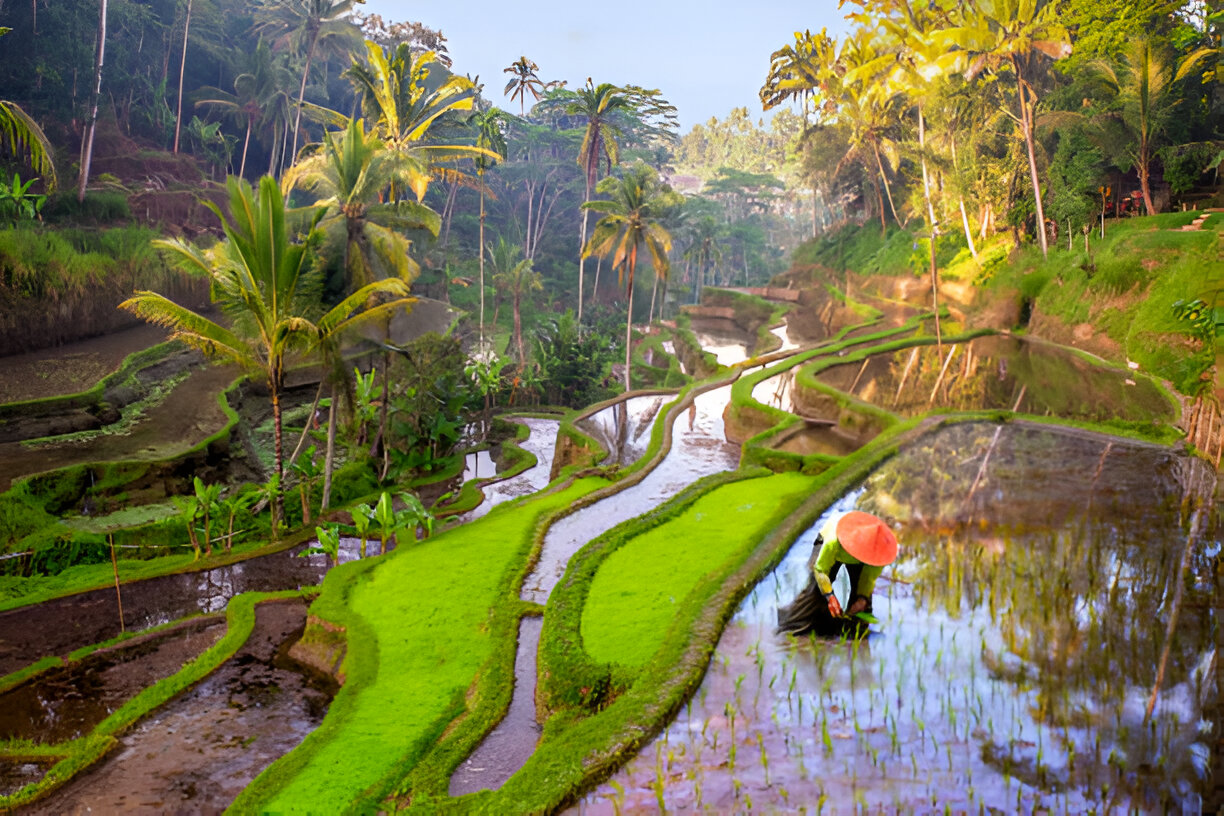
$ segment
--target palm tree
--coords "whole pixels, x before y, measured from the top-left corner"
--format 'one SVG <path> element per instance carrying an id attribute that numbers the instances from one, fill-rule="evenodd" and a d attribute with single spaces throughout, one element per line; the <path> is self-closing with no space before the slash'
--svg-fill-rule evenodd
<path id="1" fill-rule="evenodd" d="M 309 261 L 317 238 L 316 225 L 324 210 L 317 210 L 304 243 L 292 242 L 286 223 L 285 200 L 274 177 L 263 176 L 255 193 L 245 180 L 230 176 L 227 181 L 230 219 L 212 202 L 205 202 L 221 220 L 227 240 L 206 251 L 179 239 L 154 241 L 185 269 L 208 276 L 215 297 L 233 323 L 227 328 L 152 291 L 140 291 L 119 306 L 146 320 L 173 329 L 173 336 L 211 356 L 234 362 L 252 374 L 263 377 L 270 394 L 274 427 L 275 480 L 284 484 L 281 401 L 286 360 L 295 351 L 310 353 L 348 330 L 372 321 L 381 321 L 410 304 L 408 283 L 396 277 L 365 285 L 325 313 L 318 300 L 323 270 Z"/>
<path id="2" fill-rule="evenodd" d="M 381 194 L 391 183 L 401 182 L 415 188 L 418 177 L 428 179 L 428 165 L 409 154 L 388 150 L 382 140 L 365 132 L 363 120 L 349 120 L 347 128 L 340 134 L 328 132 L 322 144 L 307 146 L 302 159 L 288 170 L 282 180 L 282 189 L 286 194 L 296 186 L 320 195 L 325 212 L 320 224 L 325 227 L 330 223 L 344 224 L 344 267 L 352 287 L 361 286 L 386 277 L 398 277 L 410 283 L 419 272 L 419 267 L 409 255 L 411 242 L 403 233 L 409 229 L 426 229 L 436 237 L 440 224 L 438 214 L 423 204 L 407 200 L 381 203 Z"/>
<path id="3" fill-rule="evenodd" d="M 516 245 L 505 242 L 504 238 L 499 237 L 499 246 L 488 246 L 489 255 L 501 258 L 502 270 L 494 274 L 494 285 L 510 295 L 513 312 L 513 337 L 517 352 L 520 367 L 527 365 L 522 337 L 521 314 L 521 302 L 524 295 L 543 288 L 540 274 L 533 270 L 533 263 L 530 259 L 516 260 L 520 250 Z"/>
<path id="4" fill-rule="evenodd" d="M 1147 215 L 1157 214 L 1150 192 L 1150 166 L 1156 146 L 1168 124 L 1170 115 L 1178 101 L 1172 93 L 1174 77 L 1173 63 L 1147 35 L 1132 41 L 1123 58 L 1116 66 L 1104 60 L 1096 61 L 1091 65 L 1114 91 L 1120 108 L 1116 115 L 1133 138 L 1133 144 L 1126 149 L 1137 172 Z M 1185 70 L 1179 68 L 1178 76 Z"/>
<path id="5" fill-rule="evenodd" d="M 597 191 L 610 198 L 584 202 L 584 211 L 601 212 L 605 214 L 596 225 L 589 243 L 584 248 L 583 257 L 593 254 L 603 257 L 612 256 L 612 266 L 617 269 L 627 292 L 625 389 L 631 390 L 631 336 L 634 281 L 639 250 L 644 245 L 649 252 L 656 275 L 665 279 L 670 267 L 669 257 L 672 241 L 670 234 L 660 223 L 668 211 L 679 204 L 680 198 L 669 186 L 661 182 L 656 171 L 641 161 L 627 168 L 622 178 L 611 176 L 600 182 Z"/>
<path id="6" fill-rule="evenodd" d="M 280 92 L 276 68 L 270 46 L 262 38 L 249 56 L 246 70 L 236 76 L 233 83 L 233 93 L 212 87 L 201 88 L 197 93 L 204 97 L 196 99 L 195 106 L 209 108 L 228 114 L 245 126 L 242 155 L 238 176 L 244 177 L 251 134 L 264 122 L 268 121 L 268 111 L 276 108 L 276 97 Z"/>
<path id="7" fill-rule="evenodd" d="M 108 5 L 108 0 L 99 0 L 99 22 L 96 37 L 94 73 L 89 105 L 89 114 L 83 140 L 77 190 L 78 201 L 84 200 L 91 168 L 93 144 L 97 121 L 105 52 Z"/>
<path id="8" fill-rule="evenodd" d="M 270 34 L 276 42 L 291 45 L 296 52 L 304 55 L 304 64 L 298 96 L 290 155 L 296 156 L 305 91 L 314 57 L 321 48 L 326 54 L 343 54 L 352 52 L 360 41 L 360 31 L 349 16 L 355 5 L 363 0 L 277 0 L 262 9 L 258 32 Z"/>
<path id="9" fill-rule="evenodd" d="M 618 162 L 620 130 L 613 122 L 615 112 L 629 110 L 630 101 L 617 86 L 605 82 L 595 87 L 589 78 L 586 86 L 569 96 L 564 108 L 566 114 L 584 117 L 587 123 L 577 162 L 583 169 L 585 177 L 584 201 L 591 199 L 591 190 L 596 185 L 600 163 L 605 157 L 610 167 Z M 587 245 L 588 210 L 584 203 L 580 240 L 578 303 L 577 317 L 580 323 L 583 310 L 584 262 L 588 256 Z"/>
<path id="10" fill-rule="evenodd" d="M 807 29 L 803 33 L 795 32 L 795 44 L 787 45 L 771 54 L 770 68 L 765 83 L 759 91 L 763 109 L 768 110 L 787 101 L 798 100 L 802 103 L 806 124 L 808 111 L 808 100 L 818 91 L 827 92 L 830 82 L 836 82 L 836 43 L 823 28 L 815 37 Z"/>
<path id="11" fill-rule="evenodd" d="M 721 230 L 717 221 L 712 215 L 702 215 L 692 223 L 689 244 L 684 253 L 685 258 L 696 266 L 694 277 L 694 303 L 698 303 L 706 271 L 722 260 L 722 250 L 719 242 Z"/>
<path id="12" fill-rule="evenodd" d="M 1048 253 L 1044 213 L 1038 173 L 1034 136 L 1036 108 L 1039 100 L 1036 87 L 1029 78 L 1032 63 L 1042 55 L 1056 60 L 1071 54 L 1070 35 L 1057 17 L 1057 3 L 1050 0 L 967 0 L 958 7 L 952 24 L 937 34 L 956 49 L 957 66 L 970 80 L 987 70 L 995 75 L 1010 69 L 1016 82 L 1018 115 L 1010 114 L 1019 126 L 1025 142 L 1036 209 L 1038 238 L 1044 256 Z"/>
<path id="13" fill-rule="evenodd" d="M 54 190 L 57 184 L 57 178 L 52 156 L 52 147 L 38 124 L 15 102 L 0 99 L 0 149 L 20 157 L 29 162 L 33 169 L 40 174 L 48 191 Z"/>
<path id="14" fill-rule="evenodd" d="M 497 161 L 504 159 L 508 151 L 504 130 L 509 120 L 506 113 L 494 107 L 476 112 L 470 118 L 468 122 L 476 128 L 476 146 L 493 154 L 476 156 L 474 160 L 477 169 L 480 199 L 479 220 L 479 242 L 480 250 L 479 269 L 480 303 L 479 308 L 480 341 L 482 353 L 484 344 L 485 306 L 485 251 L 484 230 L 486 217 L 485 204 L 486 187 L 484 181 L 485 170 Z"/>
<path id="15" fill-rule="evenodd" d="M 523 55 L 519 59 L 503 70 L 503 72 L 512 74 L 512 78 L 507 82 L 503 93 L 510 96 L 511 102 L 517 97 L 520 101 L 521 115 L 525 115 L 525 99 L 526 93 L 530 93 L 537 102 L 541 97 L 541 93 L 545 88 L 545 84 L 537 77 L 538 66 Z"/>
<path id="16" fill-rule="evenodd" d="M 430 165 L 431 173 L 414 177 L 411 188 L 419 201 L 424 198 L 431 175 L 458 176 L 453 170 L 439 172 L 439 163 L 483 156 L 496 159 L 497 154 L 475 145 L 442 142 L 435 139 L 434 132 L 439 120 L 456 112 L 472 109 L 478 91 L 471 80 L 453 74 L 438 62 L 433 51 L 414 54 L 406 44 L 399 45 L 390 55 L 377 43 L 366 41 L 367 63 L 357 62 L 345 73 L 358 91 L 364 116 L 374 124 L 374 129 L 389 149 Z M 392 185 L 392 198 L 398 198 L 398 189 Z"/>

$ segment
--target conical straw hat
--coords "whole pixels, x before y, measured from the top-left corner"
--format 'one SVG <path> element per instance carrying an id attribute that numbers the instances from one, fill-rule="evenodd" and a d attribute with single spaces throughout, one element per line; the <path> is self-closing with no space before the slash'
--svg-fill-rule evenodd
<path id="1" fill-rule="evenodd" d="M 845 514 L 839 521 L 836 529 L 838 541 L 847 553 L 862 563 L 873 566 L 884 566 L 893 562 L 897 556 L 898 544 L 895 535 L 883 521 L 873 515 L 859 511 L 852 511 Z"/>

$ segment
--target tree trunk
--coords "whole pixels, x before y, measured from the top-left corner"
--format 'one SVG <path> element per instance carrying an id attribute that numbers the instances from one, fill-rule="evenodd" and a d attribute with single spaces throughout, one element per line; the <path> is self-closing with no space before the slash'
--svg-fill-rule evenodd
<path id="1" fill-rule="evenodd" d="M 633 295 L 637 248 L 636 244 L 630 249 L 627 288 L 628 299 L 627 306 L 626 335 L 626 353 L 625 386 L 626 392 L 631 391 L 631 338 Z"/>
<path id="2" fill-rule="evenodd" d="M 95 59 L 95 72 L 89 118 L 86 128 L 83 144 L 77 195 L 78 201 L 83 201 L 88 182 L 92 157 L 93 140 L 95 134 L 104 61 L 106 34 L 106 21 L 108 6 L 107 0 L 99 0 L 99 19 Z"/>
<path id="3" fill-rule="evenodd" d="M 485 320 L 485 278 L 484 274 L 485 262 L 485 245 L 484 232 L 486 215 L 483 176 L 483 169 L 478 174 L 478 182 L 481 186 L 480 193 L 479 226 L 479 284 L 480 288 L 479 307 L 479 325 L 480 353 L 484 354 Z"/>
<path id="4" fill-rule="evenodd" d="M 925 152 L 925 122 L 921 103 L 917 105 L 918 123 L 918 128 L 924 195 L 926 202 L 930 227 L 929 268 L 931 279 L 935 327 L 938 349 L 942 354 L 942 343 L 938 294 L 938 272 L 936 258 L 936 242 L 938 230 L 931 197 L 929 175 Z"/>
<path id="5" fill-rule="evenodd" d="M 187 0 L 185 18 L 182 53 L 180 65 L 179 83 L 176 110 L 175 133 L 172 153 L 179 153 L 181 123 L 182 103 L 186 55 L 192 8 L 192 0 Z"/>
<path id="6" fill-rule="evenodd" d="M 522 338 L 520 300 L 520 292 L 516 290 L 513 296 L 514 339 L 518 353 L 519 363 L 523 367 L 526 363 Z"/>
<path id="7" fill-rule="evenodd" d="M 958 196 L 960 213 L 961 214 L 963 227 L 968 247 L 974 260 L 978 260 L 978 254 L 968 218 L 963 196 Z"/>
<path id="8" fill-rule="evenodd" d="M 244 145 L 240 165 L 239 178 L 243 177 L 244 175 L 250 137 L 252 129 L 252 123 L 250 118 L 248 116 L 248 124 L 244 141 Z"/>
<path id="9" fill-rule="evenodd" d="M 1138 159 L 1136 166 L 1142 195 L 1147 215 L 1154 216 L 1157 212 L 1152 200 L 1150 188 L 1150 151 L 1146 137 L 1141 137 Z"/>
<path id="10" fill-rule="evenodd" d="M 578 307 L 577 316 L 579 325 L 581 325 L 583 306 L 584 268 L 586 241 L 589 211 L 584 209 L 583 213 L 580 236 L 580 249 L 579 270 L 578 293 Z M 588 183 L 584 200 L 589 200 L 590 189 Z"/>
<path id="11" fill-rule="evenodd" d="M 1013 57 L 1013 68 L 1016 74 L 1021 116 L 1021 125 L 1025 139 L 1031 179 L 1034 193 L 1037 222 L 1036 226 L 1043 257 L 1048 257 L 1048 245 L 1045 227 L 1044 211 L 1036 162 L 1034 137 L 1033 132 L 1032 111 L 1026 97 L 1025 86 L 1021 76 L 1020 66 L 1017 59 Z"/>
<path id="12" fill-rule="evenodd" d="M 298 146 L 298 140 L 305 90 L 307 83 L 309 71 L 311 67 L 314 52 L 317 42 L 317 33 L 311 40 L 308 48 L 305 66 L 301 83 L 293 133 L 292 150 L 290 155 L 296 158 Z"/>
<path id="13" fill-rule="evenodd" d="M 269 382 L 274 422 L 274 442 L 275 474 L 277 478 L 277 486 L 275 494 L 272 499 L 273 533 L 275 539 L 277 535 L 279 520 L 284 518 L 284 511 L 282 497 L 283 483 L 282 415 L 278 383 Z"/>
<path id="14" fill-rule="evenodd" d="M 656 297 L 658 290 L 659 277 L 656 269 L 652 290 L 651 301 L 648 319 L 648 326 L 653 325 L 656 301 Z"/>
<path id="15" fill-rule="evenodd" d="M 337 415 L 336 404 L 338 399 L 337 388 L 333 385 L 331 391 L 331 402 L 329 407 L 327 439 L 325 461 L 323 490 L 321 500 L 320 514 L 324 512 L 329 508 L 332 483 L 332 478 L 334 467 L 334 454 L 337 423 Z"/>
<path id="16" fill-rule="evenodd" d="M 384 354 L 383 387 L 380 420 L 379 438 L 382 450 L 384 464 L 381 478 L 385 479 L 389 468 L 389 447 L 386 441 L 386 437 L 390 397 L 389 382 L 389 369 L 391 362 L 391 355 L 388 350 Z"/>
<path id="17" fill-rule="evenodd" d="M 873 149 L 877 166 L 887 197 L 890 211 L 895 222 L 900 226 L 901 223 L 896 211 L 895 206 L 891 192 L 891 187 L 888 182 L 879 152 L 878 146 L 873 142 Z M 883 223 L 883 214 L 881 217 Z"/>

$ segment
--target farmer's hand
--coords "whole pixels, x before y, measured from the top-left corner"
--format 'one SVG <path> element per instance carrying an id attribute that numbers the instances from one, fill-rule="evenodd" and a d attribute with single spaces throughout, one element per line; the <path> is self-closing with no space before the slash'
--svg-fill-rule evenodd
<path id="1" fill-rule="evenodd" d="M 829 612 L 832 617 L 840 617 L 842 614 L 842 609 L 835 595 L 830 594 L 827 598 Z"/>
<path id="2" fill-rule="evenodd" d="M 847 616 L 853 616 L 858 613 L 867 611 L 867 600 L 860 596 L 852 602 L 846 611 Z"/>

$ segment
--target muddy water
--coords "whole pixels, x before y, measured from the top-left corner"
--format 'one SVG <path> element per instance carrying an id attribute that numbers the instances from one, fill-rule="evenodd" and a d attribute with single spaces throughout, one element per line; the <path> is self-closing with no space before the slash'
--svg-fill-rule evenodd
<path id="1" fill-rule="evenodd" d="M 222 611 L 233 596 L 248 591 L 273 591 L 317 585 L 330 567 L 325 556 L 296 557 L 305 546 L 205 571 L 171 575 L 125 584 L 122 589 L 124 619 L 128 631 L 138 631 L 194 614 Z M 48 655 L 65 655 L 78 648 L 113 638 L 120 634 L 116 596 L 113 587 L 70 596 L 27 607 L 0 612 L 0 677 Z M 342 539 L 342 561 L 356 556 L 356 539 Z M 368 551 L 377 553 L 377 538 Z"/>
<path id="2" fill-rule="evenodd" d="M 257 608 L 255 629 L 244 648 L 188 693 L 154 713 L 120 739 L 121 744 L 99 764 L 29 810 L 33 813 L 218 813 L 225 809 L 245 786 L 269 764 L 296 746 L 320 723 L 336 689 L 305 673 L 284 655 L 304 629 L 306 606 L 302 602 L 260 604 Z"/>
<path id="3" fill-rule="evenodd" d="M 525 617 L 520 623 L 515 664 L 515 690 L 506 716 L 473 753 L 455 772 L 451 779 L 449 790 L 451 797 L 481 790 L 500 788 L 533 753 L 542 728 L 536 720 L 534 693 L 536 685 L 536 658 L 542 626 L 542 617 Z"/>
<path id="4" fill-rule="evenodd" d="M 714 354 L 719 364 L 725 366 L 732 365 L 745 359 L 749 356 L 755 340 L 741 329 L 733 321 L 714 318 L 692 319 L 692 330 L 703 350 Z"/>
<path id="5" fill-rule="evenodd" d="M 0 796 L 7 796 L 12 795 L 26 786 L 38 782 L 42 778 L 54 763 L 19 760 L 0 759 Z"/>
<path id="6" fill-rule="evenodd" d="M 235 380 L 237 372 L 233 367 L 208 365 L 195 369 L 158 404 L 148 409 L 126 433 L 102 433 L 83 440 L 53 442 L 31 445 L 15 442 L 0 444 L 0 491 L 7 490 L 15 478 L 81 463 L 114 461 L 144 461 L 170 458 L 185 452 L 225 426 L 227 419 L 218 401 L 218 395 Z"/>
<path id="7" fill-rule="evenodd" d="M 530 432 L 528 438 L 515 444 L 536 457 L 536 465 L 514 477 L 482 486 L 484 498 L 480 505 L 460 517 L 461 523 L 482 517 L 495 506 L 505 501 L 527 495 L 542 489 L 548 484 L 555 450 L 557 432 L 561 423 L 557 420 L 530 418 L 520 418 L 513 421 L 526 425 Z"/>
<path id="8" fill-rule="evenodd" d="M 1003 336 L 986 336 L 958 345 L 945 344 L 942 353 L 935 345 L 877 355 L 862 361 L 829 368 L 819 375 L 819 380 L 868 401 L 908 416 L 922 414 L 933 407 L 953 409 L 1014 409 L 1026 413 L 1087 420 L 1119 419 L 1141 421 L 1172 419 L 1171 406 L 1145 378 L 1134 379 L 1129 372 L 1104 369 L 1060 347 Z"/>
<path id="9" fill-rule="evenodd" d="M 547 532 L 539 561 L 525 581 L 521 598 L 543 604 L 563 574 L 570 558 L 585 544 L 600 534 L 622 522 L 642 514 L 661 504 L 701 477 L 738 467 L 739 447 L 725 441 L 722 414 L 730 394 L 730 385 L 698 395 L 690 410 L 681 414 L 673 423 L 673 445 L 668 455 L 643 480 L 608 499 L 586 507 L 555 522 Z"/>
<path id="10" fill-rule="evenodd" d="M 1215 477 L 1208 467 L 1163 448 L 1017 423 L 1006 426 L 964 425 L 930 435 L 885 464 L 830 512 L 858 507 L 890 518 L 902 542 L 901 556 L 876 586 L 873 633 L 859 643 L 785 639 L 773 634 L 777 607 L 789 601 L 806 580 L 806 562 L 822 519 L 799 538 L 781 565 L 746 598 L 719 644 L 702 685 L 676 721 L 613 779 L 624 793 L 605 783 L 574 808 L 581 813 L 654 812 L 661 801 L 670 810 L 788 812 L 799 808 L 873 812 L 1199 812 L 1208 783 L 1215 697 L 1213 561 L 1221 548 L 1214 529 L 1189 537 L 1186 530 L 1204 516 L 1182 509 L 1211 500 Z M 1166 670 L 1151 721 L 1143 720 L 1167 646 Z"/>
<path id="11" fill-rule="evenodd" d="M 99 652 L 69 666 L 50 670 L 0 695 L 0 739 L 23 739 L 41 743 L 54 744 L 84 736 L 126 701 L 154 682 L 169 676 L 217 642 L 225 633 L 225 620 L 214 617 L 194 621 Z"/>
<path id="12" fill-rule="evenodd" d="M 649 445 L 653 425 L 663 405 L 674 398 L 669 396 L 653 395 L 636 397 L 619 402 L 575 423 L 582 431 L 597 440 L 609 453 L 603 464 L 629 465 L 637 461 Z"/>
<path id="13" fill-rule="evenodd" d="M 142 324 L 99 337 L 29 353 L 4 357 L 0 363 L 0 403 L 23 401 L 76 393 L 89 389 L 107 375 L 117 370 L 127 356 L 164 341 L 169 334 L 166 329 L 150 324 Z"/>

